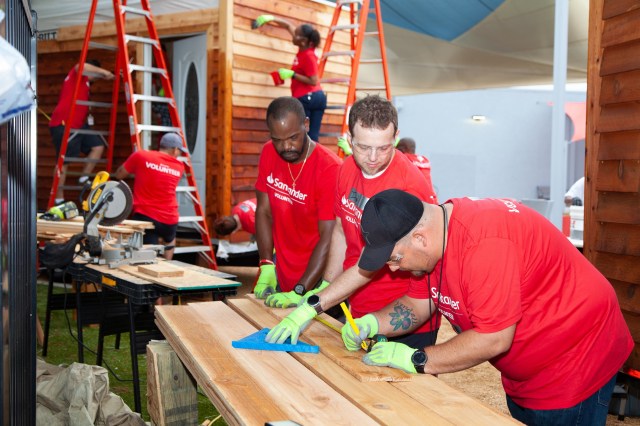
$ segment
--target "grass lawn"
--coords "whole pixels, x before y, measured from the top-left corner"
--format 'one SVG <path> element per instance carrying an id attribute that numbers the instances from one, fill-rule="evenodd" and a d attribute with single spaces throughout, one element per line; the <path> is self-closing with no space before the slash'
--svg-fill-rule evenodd
<path id="1" fill-rule="evenodd" d="M 38 345 L 37 356 L 50 364 L 59 365 L 67 365 L 78 361 L 77 341 L 70 334 L 69 327 L 76 336 L 76 324 L 72 310 L 67 311 L 68 322 L 64 310 L 52 311 L 47 357 L 42 358 L 42 348 Z M 109 336 L 105 338 L 104 360 L 112 368 L 109 372 L 110 390 L 121 397 L 130 408 L 134 410 L 134 398 L 128 334 L 121 335 L 120 349 L 115 349 L 115 336 Z M 212 425 L 225 425 L 226 423 L 222 418 L 218 418 L 218 413 L 207 397 L 199 392 L 198 397 L 198 416 L 200 423 L 208 420 L 219 419 Z M 138 356 L 141 394 L 142 415 L 146 422 L 150 420 L 147 410 L 146 391 L 146 356 Z M 37 310 L 43 329 L 46 310 L 47 286 L 47 281 L 39 281 L 37 288 Z M 85 346 L 95 351 L 97 347 L 98 335 L 98 325 L 83 328 L 83 338 Z M 90 352 L 85 347 L 84 360 L 86 364 L 95 364 L 95 354 Z M 54 292 L 61 293 L 64 289 L 56 288 Z"/>

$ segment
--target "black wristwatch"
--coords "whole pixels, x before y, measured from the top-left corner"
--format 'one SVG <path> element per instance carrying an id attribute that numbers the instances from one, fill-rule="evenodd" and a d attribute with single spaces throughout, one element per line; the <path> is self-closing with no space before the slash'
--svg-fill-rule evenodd
<path id="1" fill-rule="evenodd" d="M 320 302 L 320 299 L 318 295 L 314 294 L 307 299 L 307 304 L 314 308 L 316 312 L 318 315 L 322 313 L 323 313 Z"/>
<path id="2" fill-rule="evenodd" d="M 306 288 L 300 283 L 299 283 L 294 286 L 293 291 L 298 295 L 303 296 L 306 292 Z"/>
<path id="3" fill-rule="evenodd" d="M 411 360 L 417 372 L 423 374 L 425 373 L 424 368 L 428 360 L 428 358 L 424 350 L 416 350 L 413 354 L 411 358 Z"/>

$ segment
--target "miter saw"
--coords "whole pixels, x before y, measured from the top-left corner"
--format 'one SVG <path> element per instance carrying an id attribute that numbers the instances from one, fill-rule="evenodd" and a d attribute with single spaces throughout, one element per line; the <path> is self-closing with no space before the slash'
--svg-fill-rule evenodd
<path id="1" fill-rule="evenodd" d="M 86 235 L 85 243 L 84 258 L 92 263 L 106 264 L 113 268 L 124 264 L 155 263 L 158 255 L 164 252 L 164 245 L 147 245 L 143 247 L 143 235 L 141 231 L 134 230 L 133 234 L 125 241 L 121 233 L 114 242 L 108 231 L 103 238 L 98 231 L 98 225 L 107 226 L 118 225 L 128 217 L 132 209 L 133 201 L 132 191 L 124 181 L 110 181 L 108 172 L 98 172 L 92 183 L 83 190 L 84 195 L 88 190 L 89 194 L 82 203 L 82 207 L 85 214 L 84 234 Z"/>

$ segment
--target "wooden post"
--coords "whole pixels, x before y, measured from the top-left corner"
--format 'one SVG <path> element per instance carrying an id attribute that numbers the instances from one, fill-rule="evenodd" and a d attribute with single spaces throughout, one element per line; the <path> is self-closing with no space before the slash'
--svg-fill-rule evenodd
<path id="1" fill-rule="evenodd" d="M 166 341 L 152 341 L 147 346 L 147 382 L 148 402 L 147 409 L 153 424 L 159 426 L 198 425 L 198 412 L 196 383 L 194 379 L 186 369 L 177 355 Z"/>

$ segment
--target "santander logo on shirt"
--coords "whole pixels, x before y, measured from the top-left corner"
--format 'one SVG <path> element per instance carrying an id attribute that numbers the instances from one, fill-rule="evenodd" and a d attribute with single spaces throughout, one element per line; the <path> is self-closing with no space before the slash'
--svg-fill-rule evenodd
<path id="1" fill-rule="evenodd" d="M 436 287 L 431 287 L 430 290 L 431 294 L 431 298 L 437 301 L 436 304 L 440 312 L 450 320 L 454 321 L 454 316 L 455 312 L 450 311 L 458 311 L 459 309 L 460 301 L 453 300 L 450 296 L 442 295 L 444 294 L 439 293 Z"/>
<path id="2" fill-rule="evenodd" d="M 291 203 L 292 201 L 286 196 L 282 194 L 283 192 L 294 198 L 294 200 L 300 202 L 305 201 L 308 195 L 298 190 L 291 188 L 285 183 L 276 178 L 275 179 L 271 173 L 266 179 L 268 186 L 274 189 L 274 196 L 284 201 Z"/>

